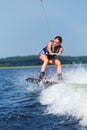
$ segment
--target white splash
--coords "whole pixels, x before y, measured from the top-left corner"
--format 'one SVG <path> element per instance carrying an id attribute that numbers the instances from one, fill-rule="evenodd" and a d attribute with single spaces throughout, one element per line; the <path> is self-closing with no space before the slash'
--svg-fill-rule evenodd
<path id="1" fill-rule="evenodd" d="M 86 85 L 87 81 L 87 73 L 86 69 L 83 68 L 85 67 L 81 67 L 81 66 L 79 67 L 77 69 L 77 67 L 71 70 L 67 70 L 69 71 L 64 73 L 66 74 L 64 76 L 66 77 L 67 83 L 62 83 L 55 85 L 52 86 L 48 88 L 43 90 L 41 93 L 40 97 L 40 101 L 42 105 L 47 105 L 47 112 L 50 113 L 58 115 L 66 115 L 64 114 L 70 115 L 77 118 L 78 119 L 80 119 L 80 124 L 83 126 L 87 126 L 87 83 Z"/>
<path id="2" fill-rule="evenodd" d="M 82 84 L 87 83 L 87 68 L 83 68 L 85 67 L 81 65 L 74 65 L 74 69 L 72 66 L 72 69 L 68 70 L 69 71 L 65 70 L 64 75 L 67 81 L 71 83 L 82 83 L 80 84 L 84 83 Z"/>

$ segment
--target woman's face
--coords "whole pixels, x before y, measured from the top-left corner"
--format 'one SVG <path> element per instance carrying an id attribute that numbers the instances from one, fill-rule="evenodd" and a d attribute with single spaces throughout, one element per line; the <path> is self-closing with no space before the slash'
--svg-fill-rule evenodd
<path id="1" fill-rule="evenodd" d="M 54 41 L 54 47 L 56 47 L 60 45 L 60 40 L 56 39 Z"/>

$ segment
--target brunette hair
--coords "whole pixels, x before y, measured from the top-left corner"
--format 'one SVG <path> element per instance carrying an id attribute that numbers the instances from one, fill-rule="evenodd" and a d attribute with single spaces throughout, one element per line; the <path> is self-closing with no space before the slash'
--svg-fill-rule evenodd
<path id="1" fill-rule="evenodd" d="M 59 43 L 62 43 L 62 37 L 61 36 L 57 36 L 53 39 L 57 39 L 61 42 Z"/>

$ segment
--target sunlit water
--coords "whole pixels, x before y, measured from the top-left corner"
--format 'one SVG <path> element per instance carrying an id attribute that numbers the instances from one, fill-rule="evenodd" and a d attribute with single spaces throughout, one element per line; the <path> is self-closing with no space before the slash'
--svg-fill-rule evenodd
<path id="1" fill-rule="evenodd" d="M 71 66 L 63 66 L 63 77 L 64 81 L 58 84 L 47 87 L 27 82 L 26 81 L 25 79 L 29 77 L 39 77 L 40 67 L 22 68 L 4 69 L 0 69 L 0 130 L 18 130 L 16 129 L 25 130 L 87 130 L 87 66 L 85 65 L 73 65 Z M 57 80 L 56 68 L 52 66 L 47 68 L 46 78 L 48 79 Z"/>

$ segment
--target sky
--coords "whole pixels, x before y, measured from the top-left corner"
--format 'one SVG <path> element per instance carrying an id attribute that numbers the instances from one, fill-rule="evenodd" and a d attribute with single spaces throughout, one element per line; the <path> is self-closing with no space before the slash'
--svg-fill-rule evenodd
<path id="1" fill-rule="evenodd" d="M 87 0 L 0 0 L 0 58 L 2 58 L 16 56 L 17 56 L 38 55 L 41 49 L 45 47 L 51 39 L 55 39 L 53 38 L 58 35 L 62 36 L 63 40 L 62 45 L 64 49 L 63 55 L 66 56 L 87 56 Z"/>

